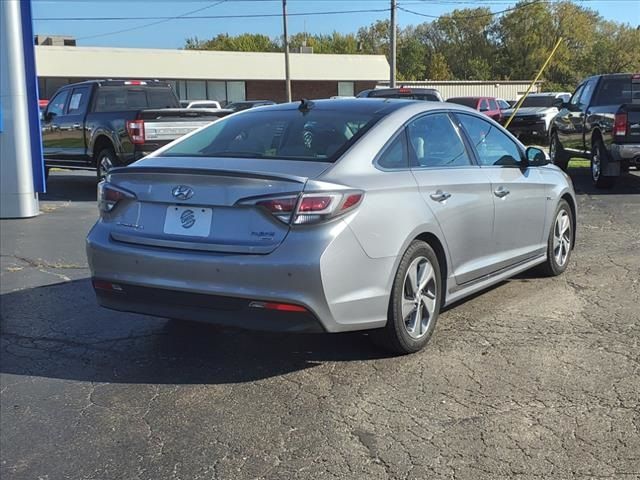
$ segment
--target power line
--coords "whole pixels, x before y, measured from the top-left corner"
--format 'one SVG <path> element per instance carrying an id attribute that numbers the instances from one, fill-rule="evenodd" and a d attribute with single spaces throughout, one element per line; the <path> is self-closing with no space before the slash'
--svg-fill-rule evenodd
<path id="1" fill-rule="evenodd" d="M 489 17 L 502 14 L 508 12 L 513 11 L 530 6 L 537 4 L 546 3 L 551 3 L 546 0 L 535 0 L 528 3 L 519 4 L 513 7 L 494 12 L 491 12 L 486 14 L 468 15 L 470 16 L 456 17 L 459 19 L 472 19 L 485 17 Z M 433 15 L 425 14 L 408 9 L 398 5 L 398 9 L 411 14 L 419 16 L 428 18 L 437 19 L 441 17 L 441 15 Z"/>
<path id="2" fill-rule="evenodd" d="M 215 3 L 195 10 L 190 11 L 174 17 L 170 17 L 142 25 L 119 30 L 105 33 L 87 36 L 78 38 L 78 40 L 82 40 L 98 38 L 127 32 L 153 26 L 173 20 L 184 18 L 188 15 L 194 14 L 216 6 L 226 2 L 228 0 L 220 0 Z"/>
<path id="3" fill-rule="evenodd" d="M 33 19 L 36 21 L 119 21 L 142 20 L 158 20 L 162 21 L 177 20 L 223 19 L 240 18 L 257 18 L 282 17 L 282 13 L 275 13 L 273 14 L 248 14 L 226 15 L 204 15 L 200 16 L 156 17 L 42 17 Z M 288 13 L 287 16 L 305 16 L 328 15 L 363 13 L 373 13 L 388 12 L 390 8 L 381 8 L 379 9 L 366 9 L 333 11 L 309 12 Z"/>

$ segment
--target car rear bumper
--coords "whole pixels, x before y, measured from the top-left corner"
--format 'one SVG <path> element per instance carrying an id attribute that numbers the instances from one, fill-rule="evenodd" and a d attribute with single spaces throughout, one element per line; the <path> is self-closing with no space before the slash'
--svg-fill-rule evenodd
<path id="1" fill-rule="evenodd" d="M 195 293 L 118 283 L 114 284 L 104 281 L 94 279 L 94 287 L 99 284 L 114 285 L 109 289 L 102 287 L 95 288 L 96 297 L 101 306 L 114 310 L 170 318 L 259 330 L 305 333 L 318 333 L 326 331 L 312 312 L 284 311 L 272 310 L 256 307 L 254 302 L 246 299 L 216 295 Z"/>
<path id="2" fill-rule="evenodd" d="M 278 248 L 270 254 L 229 254 L 164 248 L 125 243 L 112 239 L 108 223 L 98 222 L 87 237 L 87 257 L 94 278 L 123 285 L 128 289 L 140 287 L 146 290 L 131 290 L 135 295 L 120 295 L 116 292 L 97 292 L 100 303 L 109 308 L 170 318 L 179 318 L 268 330 L 309 331 L 310 317 L 319 325 L 319 330 L 338 332 L 381 327 L 385 324 L 395 258 L 372 259 L 366 256 L 345 220 L 339 220 L 320 226 L 302 228 L 289 234 Z M 309 312 L 308 316 L 293 315 L 289 312 L 275 312 L 271 316 L 247 306 L 251 302 L 280 302 L 302 306 Z M 239 302 L 233 311 L 220 307 L 219 297 L 231 297 Z M 198 300 L 193 308 L 186 308 L 184 299 L 190 296 Z M 270 321 L 280 315 L 283 321 Z M 211 302 L 197 303 L 208 298 Z M 158 292 L 150 296 L 144 292 Z M 266 322 L 262 328 L 260 319 Z"/>
<path id="3" fill-rule="evenodd" d="M 631 164 L 636 165 L 640 165 L 640 144 L 611 144 L 611 154 L 614 160 L 619 161 L 623 160 L 627 161 Z"/>

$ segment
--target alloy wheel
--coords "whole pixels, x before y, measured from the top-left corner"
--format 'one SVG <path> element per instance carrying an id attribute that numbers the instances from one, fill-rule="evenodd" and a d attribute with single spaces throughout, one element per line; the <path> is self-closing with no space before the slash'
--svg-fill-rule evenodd
<path id="1" fill-rule="evenodd" d="M 562 209 L 557 215 L 554 227 L 553 242 L 553 255 L 558 266 L 563 267 L 567 261 L 571 246 L 571 221 L 569 215 L 566 210 Z"/>
<path id="2" fill-rule="evenodd" d="M 113 167 L 113 163 L 111 159 L 108 155 L 105 155 L 101 156 L 98 163 L 99 175 L 100 178 L 104 178 Z"/>
<path id="3" fill-rule="evenodd" d="M 408 269 L 404 279 L 402 305 L 402 316 L 406 331 L 413 339 L 419 339 L 427 333 L 430 324 L 435 315 L 437 292 L 437 286 L 434 268 L 426 257 L 420 256 L 413 260 Z"/>
<path id="4" fill-rule="evenodd" d="M 600 177 L 601 169 L 600 150 L 598 145 L 594 145 L 593 149 L 591 165 L 592 176 L 593 180 L 597 182 Z"/>

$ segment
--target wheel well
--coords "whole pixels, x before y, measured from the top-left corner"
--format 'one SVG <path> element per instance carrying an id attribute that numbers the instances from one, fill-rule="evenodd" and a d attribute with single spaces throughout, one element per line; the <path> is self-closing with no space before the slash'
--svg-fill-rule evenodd
<path id="1" fill-rule="evenodd" d="M 439 263 L 442 283 L 443 289 L 442 287 L 441 305 L 444 305 L 446 299 L 448 268 L 444 249 L 439 239 L 433 234 L 425 232 L 416 237 L 416 239 L 428 243 L 434 251 Z"/>
<path id="2" fill-rule="evenodd" d="M 566 193 L 560 198 L 565 200 L 569 205 L 572 215 L 572 231 L 573 235 L 572 244 L 572 249 L 575 248 L 576 231 L 577 223 L 576 207 L 573 199 L 570 194 Z"/>
<path id="3" fill-rule="evenodd" d="M 93 151 L 93 158 L 96 162 L 98 153 L 102 150 L 106 148 L 110 148 L 111 150 L 115 152 L 113 144 L 109 138 L 101 134 L 94 142 Z"/>

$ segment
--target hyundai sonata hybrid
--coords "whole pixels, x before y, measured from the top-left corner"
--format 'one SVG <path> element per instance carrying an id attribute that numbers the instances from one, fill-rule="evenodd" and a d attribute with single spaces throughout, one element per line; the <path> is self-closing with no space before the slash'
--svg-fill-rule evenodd
<path id="1" fill-rule="evenodd" d="M 537 148 L 524 146 L 496 122 L 467 107 L 445 103 L 386 99 L 333 99 L 282 104 L 244 111 L 219 120 L 126 167 L 113 169 L 99 187 L 100 218 L 87 236 L 87 251 L 94 288 L 100 305 L 116 310 L 263 330 L 338 332 L 371 329 L 373 337 L 400 354 L 419 351 L 430 338 L 442 307 L 535 266 L 548 275 L 558 275 L 567 268 L 576 235 L 576 200 L 570 179 Z"/>

